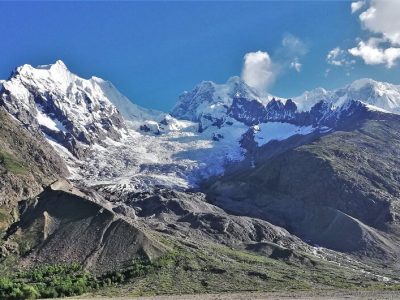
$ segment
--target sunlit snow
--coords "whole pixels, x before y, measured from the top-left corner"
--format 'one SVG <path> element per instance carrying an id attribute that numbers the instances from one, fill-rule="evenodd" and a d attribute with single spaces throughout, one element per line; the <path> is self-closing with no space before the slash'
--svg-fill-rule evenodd
<path id="1" fill-rule="evenodd" d="M 297 126 L 289 123 L 275 122 L 270 122 L 268 123 L 264 123 L 256 126 L 255 141 L 261 146 L 273 140 L 277 140 L 279 141 L 284 140 L 292 136 L 297 134 L 301 135 L 305 135 L 311 133 L 316 129 L 311 126 Z"/>
<path id="2" fill-rule="evenodd" d="M 61 131 L 65 132 L 66 130 L 64 126 L 61 122 L 56 119 L 53 119 L 44 113 L 43 113 L 42 109 L 38 106 L 37 113 L 37 120 L 39 124 L 48 128 L 54 131 Z"/>
<path id="3" fill-rule="evenodd" d="M 81 163 L 86 167 L 80 170 L 75 178 L 84 180 L 88 185 L 109 185 L 116 189 L 141 190 L 146 189 L 150 186 L 166 186 L 181 189 L 195 187 L 201 179 L 214 175 L 222 174 L 226 163 L 243 160 L 244 150 L 239 146 L 239 141 L 248 128 L 243 124 L 237 122 L 231 126 L 222 127 L 218 132 L 222 137 L 219 142 L 212 139 L 215 128 L 211 128 L 201 133 L 198 132 L 198 124 L 194 122 L 177 120 L 169 117 L 169 123 L 171 127 L 157 135 L 138 131 L 128 122 L 128 133 L 119 143 L 111 142 L 104 148 L 93 148 L 93 154 Z"/>

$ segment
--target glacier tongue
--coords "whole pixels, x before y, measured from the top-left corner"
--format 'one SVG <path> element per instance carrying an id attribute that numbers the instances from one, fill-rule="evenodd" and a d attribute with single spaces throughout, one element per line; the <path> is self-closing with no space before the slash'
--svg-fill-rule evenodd
<path id="1" fill-rule="evenodd" d="M 219 129 L 218 133 L 222 140 L 218 141 L 214 139 L 214 127 L 199 133 L 198 129 L 198 123 L 173 119 L 169 116 L 169 121 L 173 126 L 164 125 L 161 134 L 145 133 L 136 131 L 128 121 L 128 133 L 118 143 L 109 141 L 106 147 L 95 146 L 91 155 L 77 165 L 85 165 L 79 171 L 75 179 L 82 180 L 89 185 L 101 185 L 114 190 L 144 190 L 156 186 L 165 186 L 177 189 L 185 189 L 194 187 L 203 179 L 215 175 L 223 174 L 225 163 L 243 160 L 244 150 L 239 146 L 239 141 L 248 128 L 243 124 L 239 123 Z"/>

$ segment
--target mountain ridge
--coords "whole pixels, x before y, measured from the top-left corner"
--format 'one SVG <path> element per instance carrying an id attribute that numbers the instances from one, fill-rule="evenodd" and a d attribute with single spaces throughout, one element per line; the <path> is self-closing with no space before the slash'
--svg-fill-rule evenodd
<path id="1" fill-rule="evenodd" d="M 29 128 L 40 131 L 67 162 L 72 174 L 71 179 L 85 180 L 88 185 L 109 184 L 121 188 L 126 186 L 130 189 L 145 189 L 155 184 L 185 188 L 195 187 L 204 179 L 211 176 L 224 174 L 227 165 L 244 160 L 253 146 L 260 146 L 275 140 L 283 140 L 295 135 L 306 135 L 315 132 L 331 132 L 349 117 L 356 115 L 360 118 L 370 110 L 384 110 L 389 106 L 395 111 L 398 103 L 391 98 L 398 94 L 398 86 L 381 83 L 368 79 L 359 80 L 344 88 L 333 91 L 318 89 L 314 92 L 307 92 L 299 97 L 287 100 L 260 93 L 247 85 L 238 77 L 232 77 L 225 84 L 219 85 L 209 81 L 202 82 L 191 91 L 183 94 L 170 114 L 141 108 L 128 100 L 109 82 L 96 77 L 85 80 L 70 72 L 61 60 L 51 65 L 42 65 L 37 68 L 27 65 L 17 68 L 8 81 L 4 81 L 0 93 L 0 101 L 8 112 Z M 380 101 L 373 101 L 373 95 L 381 95 Z M 112 158 L 119 157 L 125 165 Z M 112 171 L 104 162 L 115 167 Z M 307 104 L 310 110 L 302 111 Z M 165 177 L 166 170 L 172 177 Z M 368 101 L 362 102 L 364 94 Z"/>

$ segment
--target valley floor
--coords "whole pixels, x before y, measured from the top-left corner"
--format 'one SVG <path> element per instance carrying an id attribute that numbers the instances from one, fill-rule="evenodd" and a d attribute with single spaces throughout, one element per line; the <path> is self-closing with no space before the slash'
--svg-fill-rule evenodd
<path id="1" fill-rule="evenodd" d="M 393 292 L 387 291 L 347 291 L 333 290 L 331 291 L 314 291 L 282 292 L 254 292 L 234 293 L 212 294 L 181 295 L 167 296 L 129 297 L 120 297 L 114 298 L 94 296 L 93 298 L 85 296 L 77 298 L 69 298 L 67 299 L 92 300 L 107 300 L 111 299 L 122 300 L 127 300 L 131 299 L 138 300 L 248 300 L 252 299 L 259 300 L 267 300 L 296 299 L 300 300 L 315 299 L 331 300 L 338 299 L 344 299 L 359 300 L 363 299 L 374 300 L 391 300 L 400 299 L 400 291 Z"/>

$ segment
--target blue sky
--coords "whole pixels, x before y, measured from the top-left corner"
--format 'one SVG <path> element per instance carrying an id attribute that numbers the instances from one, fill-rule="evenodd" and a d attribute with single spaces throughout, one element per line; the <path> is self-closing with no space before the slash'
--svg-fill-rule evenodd
<path id="1" fill-rule="evenodd" d="M 63 60 L 72 71 L 85 78 L 95 75 L 111 81 L 123 93 L 139 105 L 168 111 L 174 104 L 182 91 L 191 89 L 202 80 L 211 80 L 223 84 L 230 76 L 241 75 L 245 54 L 259 51 L 266 54 L 273 68 L 266 70 L 274 77 L 264 86 L 270 93 L 285 97 L 295 96 L 306 90 L 321 86 L 327 88 L 339 87 L 361 77 L 367 77 L 400 84 L 400 69 L 396 61 L 389 68 L 383 56 L 380 61 L 372 61 L 365 57 L 360 41 L 370 38 L 375 27 L 368 31 L 360 22 L 358 15 L 351 12 L 350 1 L 292 1 L 270 2 L 71 2 L 60 3 L 42 2 L 0 2 L 0 27 L 1 33 L 0 60 L 0 78 L 6 79 L 15 67 L 26 63 L 34 65 L 53 63 L 58 59 Z M 285 37 L 298 46 L 295 50 L 284 44 Z M 328 53 L 335 48 L 339 49 L 329 62 L 327 58 Z M 347 49 L 358 47 L 350 56 Z M 397 41 L 384 40 L 388 44 Z"/>

